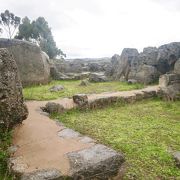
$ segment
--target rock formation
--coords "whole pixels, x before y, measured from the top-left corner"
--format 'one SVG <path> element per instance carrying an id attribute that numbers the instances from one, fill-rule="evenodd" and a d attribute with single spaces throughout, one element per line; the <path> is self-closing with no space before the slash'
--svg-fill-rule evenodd
<path id="1" fill-rule="evenodd" d="M 87 58 L 83 59 L 69 59 L 65 60 L 61 59 L 55 59 L 51 60 L 51 76 L 52 78 L 57 80 L 60 79 L 82 79 L 87 78 L 89 77 L 85 75 L 85 73 L 90 72 L 104 72 L 108 70 L 110 66 L 110 58 L 104 58 L 90 59 Z M 84 77 L 85 76 L 87 77 Z"/>
<path id="2" fill-rule="evenodd" d="M 121 56 L 116 55 L 112 57 L 111 66 L 112 66 L 111 71 L 111 73 L 107 72 L 105 73 L 111 75 L 112 79 L 121 80 L 124 78 L 126 80 L 130 79 L 134 79 L 140 82 L 147 84 L 157 81 L 160 75 L 164 74 L 168 72 L 172 72 L 174 71 L 179 72 L 180 61 L 178 60 L 180 57 L 180 43 L 178 42 L 173 42 L 175 43 L 171 43 L 164 45 L 160 46 L 159 48 L 153 47 L 148 47 L 143 49 L 143 52 L 139 53 L 136 49 L 125 48 L 122 52 Z M 113 64 L 112 61 L 113 61 L 117 62 Z"/>
<path id="3" fill-rule="evenodd" d="M 180 59 L 177 60 L 179 61 L 176 61 L 174 68 L 174 73 L 180 74 Z"/>
<path id="4" fill-rule="evenodd" d="M 166 75 L 162 75 L 159 80 L 159 84 L 161 89 L 160 93 L 160 97 L 161 95 L 165 100 L 172 101 L 177 100 L 175 99 L 180 99 L 180 74 L 164 74 Z"/>
<path id="5" fill-rule="evenodd" d="M 13 58 L 10 54 L 7 49 L 0 49 L 0 127 L 3 129 L 7 129 L 11 128 L 17 124 L 22 122 L 23 120 L 27 118 L 28 112 L 26 107 L 23 101 L 22 90 L 22 86 L 18 75 L 18 71 L 15 60 Z"/>
<path id="6" fill-rule="evenodd" d="M 0 39 L 0 48 L 6 48 L 8 49 L 10 53 L 12 53 L 17 65 L 19 70 L 19 74 L 22 82 L 22 85 L 25 86 L 35 84 L 43 84 L 49 82 L 50 73 L 49 60 L 48 56 L 43 52 L 41 50 L 37 45 L 30 43 L 26 41 L 17 40 L 13 39 L 14 40 L 4 39 Z"/>

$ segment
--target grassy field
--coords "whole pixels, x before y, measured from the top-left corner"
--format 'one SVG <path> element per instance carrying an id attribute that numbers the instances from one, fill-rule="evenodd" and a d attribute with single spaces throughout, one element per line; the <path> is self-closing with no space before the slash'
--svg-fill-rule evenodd
<path id="1" fill-rule="evenodd" d="M 70 81 L 53 81 L 47 85 L 43 85 L 37 86 L 28 87 L 24 88 L 23 93 L 26 100 L 47 100 L 56 99 L 62 97 L 71 97 L 75 94 L 80 93 L 88 93 L 86 94 L 105 92 L 120 91 L 124 91 L 128 90 L 144 88 L 142 84 L 135 84 L 129 85 L 128 83 L 122 82 L 108 82 L 94 83 L 90 83 L 90 85 L 86 86 L 79 86 L 79 85 L 81 81 L 76 80 Z M 50 93 L 49 88 L 55 85 L 62 85 L 66 88 L 62 91 L 58 92 L 51 92 Z"/>
<path id="2" fill-rule="evenodd" d="M 117 104 L 107 108 L 97 110 L 81 112 L 76 110 L 60 115 L 52 115 L 52 118 L 58 119 L 67 126 L 80 132 L 83 134 L 91 136 L 100 142 L 109 146 L 116 150 L 124 153 L 126 158 L 127 170 L 124 179 L 152 180 L 157 179 L 180 179 L 180 172 L 178 168 L 176 168 L 174 161 L 171 156 L 169 151 L 180 151 L 180 101 L 174 102 L 172 103 L 164 102 L 158 99 L 152 99 L 150 100 L 145 100 L 131 104 Z"/>

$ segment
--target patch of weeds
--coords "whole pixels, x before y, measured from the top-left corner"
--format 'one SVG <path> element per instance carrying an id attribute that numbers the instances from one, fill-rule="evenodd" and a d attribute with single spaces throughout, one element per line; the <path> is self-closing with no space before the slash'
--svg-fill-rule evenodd
<path id="1" fill-rule="evenodd" d="M 116 150 L 125 153 L 126 161 L 128 165 L 128 169 L 125 175 L 124 179 L 163 179 L 180 179 L 180 171 L 175 165 L 174 161 L 170 154 L 169 149 L 173 151 L 180 151 L 180 113 L 179 109 L 180 105 L 180 101 L 168 103 L 157 98 L 155 99 L 144 100 L 132 104 L 120 103 L 114 104 L 113 106 L 102 109 L 90 110 L 83 111 L 75 110 L 59 115 L 53 115 L 53 118 L 58 119 L 68 127 L 96 139 L 100 143 L 105 144 Z"/>

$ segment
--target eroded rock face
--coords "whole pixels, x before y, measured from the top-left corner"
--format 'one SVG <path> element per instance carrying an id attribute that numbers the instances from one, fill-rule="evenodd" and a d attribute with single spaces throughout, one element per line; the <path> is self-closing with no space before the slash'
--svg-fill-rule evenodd
<path id="1" fill-rule="evenodd" d="M 178 74 L 180 74 L 180 59 L 177 60 L 179 61 L 176 61 L 174 68 L 174 72 Z"/>
<path id="2" fill-rule="evenodd" d="M 20 78 L 23 86 L 35 84 L 44 84 L 49 82 L 50 74 L 49 58 L 48 57 L 46 53 L 42 52 L 40 48 L 34 44 L 30 43 L 26 41 L 16 40 L 0 39 L 0 48 L 7 48 L 14 58 L 18 67 L 19 71 Z"/>
<path id="3" fill-rule="evenodd" d="M 118 80 L 123 78 L 124 76 L 125 80 L 128 80 L 128 77 L 131 69 L 131 65 L 135 60 L 136 62 L 139 54 L 137 50 L 138 49 L 130 48 L 126 48 L 124 49 L 123 49 L 122 53 L 120 57 L 120 59 L 117 55 L 118 60 L 118 64 L 116 68 L 115 67 L 115 72 L 113 76 L 114 78 L 114 79 Z"/>
<path id="4" fill-rule="evenodd" d="M 88 96 L 85 94 L 77 94 L 73 96 L 73 99 L 74 103 L 78 104 L 81 108 L 81 106 L 86 106 L 88 103 Z"/>
<path id="5" fill-rule="evenodd" d="M 175 43 L 170 43 L 159 47 L 159 48 L 154 47 L 150 47 L 144 48 L 143 52 L 139 54 L 136 49 L 125 48 L 122 52 L 121 56 L 116 55 L 112 57 L 112 61 L 114 59 L 119 62 L 114 64 L 110 64 L 113 66 L 111 69 L 113 72 L 106 72 L 106 74 L 112 77 L 117 80 L 122 80 L 135 79 L 139 82 L 147 84 L 152 83 L 158 80 L 159 76 L 168 72 L 171 72 L 180 73 L 180 64 L 178 60 L 180 57 L 180 43 L 178 42 L 173 42 Z"/>
<path id="6" fill-rule="evenodd" d="M 180 74 L 164 74 L 166 75 L 162 75 L 159 80 L 159 84 L 161 89 L 160 94 L 160 96 L 164 98 L 164 99 L 169 101 L 173 101 L 177 99 L 180 99 Z"/>
<path id="7" fill-rule="evenodd" d="M 162 73 L 163 74 L 167 73 L 165 72 L 173 71 L 174 67 L 174 65 L 179 58 L 180 56 L 180 42 L 174 42 L 172 43 L 166 44 L 159 47 L 158 50 L 157 62 L 157 67 L 158 71 Z"/>
<path id="8" fill-rule="evenodd" d="M 22 86 L 18 75 L 18 71 L 15 60 L 13 58 L 10 54 L 7 49 L 0 49 L 0 125 L 4 128 L 11 128 L 17 124 L 20 123 L 27 118 L 28 112 L 27 108 L 24 103 L 23 99 L 22 90 Z"/>
<path id="9" fill-rule="evenodd" d="M 92 82 L 107 82 L 108 81 L 107 77 L 103 74 L 99 73 L 91 73 L 89 76 L 89 81 Z"/>

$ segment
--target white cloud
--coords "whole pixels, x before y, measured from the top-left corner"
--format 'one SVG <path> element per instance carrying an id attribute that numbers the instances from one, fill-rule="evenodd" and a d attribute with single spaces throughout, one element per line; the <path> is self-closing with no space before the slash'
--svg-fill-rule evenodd
<path id="1" fill-rule="evenodd" d="M 146 46 L 156 46 L 173 41 L 180 41 L 180 24 L 179 26 L 180 12 L 177 10 L 180 9 L 180 0 L 174 0 L 169 1 L 165 0 L 125 0 L 57 0 L 48 1 L 44 0 L 34 1 L 36 0 L 27 1 L 21 0 L 17 1 L 13 0 L 6 0 L 1 3 L 0 11 L 7 9 L 22 17 L 27 16 L 33 19 L 37 18 L 39 16 L 44 16 L 47 20 L 52 29 L 55 39 L 59 47 L 70 57 L 94 57 L 111 56 L 115 53 L 121 53 L 121 50 L 125 47 L 134 47 L 140 50 Z"/>

